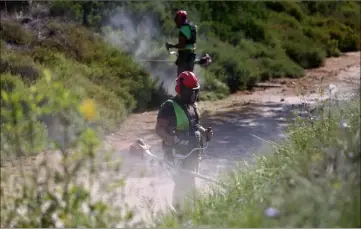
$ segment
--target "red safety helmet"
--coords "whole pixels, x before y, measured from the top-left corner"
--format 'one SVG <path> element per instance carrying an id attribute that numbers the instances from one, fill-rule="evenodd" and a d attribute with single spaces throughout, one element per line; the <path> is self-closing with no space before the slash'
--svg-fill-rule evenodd
<path id="1" fill-rule="evenodd" d="M 196 90 L 200 88 L 200 84 L 199 84 L 197 76 L 192 72 L 190 71 L 185 71 L 181 73 L 177 76 L 176 83 L 175 91 L 179 94 L 181 93 L 181 88 L 183 87 L 191 89 Z"/>
<path id="2" fill-rule="evenodd" d="M 174 20 L 177 23 L 175 24 L 180 24 L 184 23 L 187 19 L 187 15 L 188 16 L 186 11 L 182 10 L 178 10 L 176 13 Z"/>

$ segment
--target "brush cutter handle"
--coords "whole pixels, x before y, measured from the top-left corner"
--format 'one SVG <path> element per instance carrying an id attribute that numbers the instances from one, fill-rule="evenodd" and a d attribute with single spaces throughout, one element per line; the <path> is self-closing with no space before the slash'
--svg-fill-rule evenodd
<path id="1" fill-rule="evenodd" d="M 185 155 L 177 154 L 173 152 L 173 155 L 175 158 L 183 160 L 191 155 L 194 151 L 199 150 L 203 150 L 207 149 L 208 145 L 208 143 L 206 143 L 206 146 L 192 149 L 187 155 Z"/>
<path id="2" fill-rule="evenodd" d="M 206 130 L 207 133 L 208 133 L 212 132 L 212 127 L 208 127 Z M 206 136 L 206 142 L 210 142 L 211 138 L 211 136 L 210 138 L 207 134 Z"/>
<path id="3" fill-rule="evenodd" d="M 167 50 L 169 53 L 170 47 L 171 49 L 171 44 L 168 42 L 167 41 L 165 45 Z"/>

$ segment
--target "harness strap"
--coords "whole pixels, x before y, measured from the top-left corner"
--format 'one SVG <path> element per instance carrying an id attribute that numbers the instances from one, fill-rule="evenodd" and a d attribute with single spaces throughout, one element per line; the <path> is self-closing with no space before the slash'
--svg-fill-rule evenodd
<path id="1" fill-rule="evenodd" d="M 176 118 L 176 122 L 177 124 L 176 129 L 180 131 L 184 131 L 189 129 L 189 119 L 185 112 L 176 101 L 169 99 L 171 100 L 167 100 L 172 103 L 175 112 Z"/>

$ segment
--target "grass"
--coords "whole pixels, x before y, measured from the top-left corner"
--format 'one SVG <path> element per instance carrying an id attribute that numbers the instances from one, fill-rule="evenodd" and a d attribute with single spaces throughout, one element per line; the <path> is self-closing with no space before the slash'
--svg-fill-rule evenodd
<path id="1" fill-rule="evenodd" d="M 360 133 L 360 98 L 337 104 L 326 103 L 312 119 L 298 117 L 296 121 L 288 130 L 288 137 L 282 145 L 278 146 L 274 145 L 274 153 L 266 156 L 257 157 L 257 163 L 252 166 L 242 164 L 223 180 L 227 187 L 224 193 L 216 190 L 213 194 L 203 195 L 189 208 L 176 216 L 168 215 L 161 220 L 158 226 L 165 227 L 184 227 L 188 225 L 196 227 L 279 227 L 360 227 L 360 222 Z"/>

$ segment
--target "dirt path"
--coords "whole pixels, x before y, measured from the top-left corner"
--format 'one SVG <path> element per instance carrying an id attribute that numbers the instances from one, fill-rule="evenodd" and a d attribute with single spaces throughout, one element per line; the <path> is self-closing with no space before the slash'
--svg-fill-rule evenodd
<path id="1" fill-rule="evenodd" d="M 284 137 L 283 130 L 292 116 L 292 112 L 298 109 L 304 102 L 309 103 L 315 102 L 315 98 L 320 98 L 319 91 L 328 87 L 331 83 L 337 86 L 338 91 L 344 94 L 350 92 L 353 87 L 360 83 L 360 52 L 346 54 L 338 58 L 331 58 L 326 61 L 324 67 L 306 71 L 306 76 L 300 79 L 279 79 L 269 82 L 279 86 L 270 88 L 259 88 L 251 92 L 239 92 L 223 100 L 214 102 L 200 102 L 203 126 L 212 126 L 215 134 L 214 140 L 210 143 L 207 153 L 210 157 L 202 161 L 200 173 L 208 176 L 215 177 L 222 171 L 232 168 L 235 161 L 241 158 L 249 157 L 254 153 L 262 151 L 269 146 L 254 136 L 267 140 L 278 141 Z M 118 151 L 120 155 L 127 155 L 128 146 L 140 137 L 152 146 L 152 152 L 161 156 L 160 140 L 154 133 L 154 129 L 157 111 L 131 115 L 121 127 L 118 132 L 111 135 L 107 138 L 107 142 Z M 127 179 L 128 189 L 128 200 L 131 205 L 144 205 L 144 201 L 152 202 L 152 210 L 163 208 L 171 199 L 173 183 L 159 168 L 153 170 L 153 174 L 144 178 L 131 177 Z M 127 167 L 135 169 L 136 165 L 130 163 Z M 200 181 L 197 185 L 202 185 Z"/>
<path id="2" fill-rule="evenodd" d="M 279 79 L 269 82 L 281 87 L 257 89 L 253 91 L 239 92 L 219 101 L 207 101 L 199 103 L 203 117 L 202 121 L 206 124 L 212 115 L 219 115 L 226 112 L 232 112 L 236 114 L 235 118 L 245 118 L 238 115 L 245 114 L 241 109 L 248 109 L 258 103 L 276 102 L 280 104 L 292 104 L 294 100 L 300 101 L 299 96 L 302 91 L 309 97 L 315 96 L 319 89 L 327 87 L 331 83 L 339 85 L 347 83 L 350 73 L 352 80 L 359 80 L 358 69 L 360 65 L 360 52 L 353 52 L 337 58 L 330 58 L 326 60 L 324 67 L 311 70 L 306 70 L 306 76 L 300 79 Z M 158 143 L 159 139 L 154 135 L 154 128 L 157 112 L 156 110 L 139 114 L 130 115 L 124 123 L 120 126 L 119 131 L 110 135 L 107 139 L 112 146 L 119 150 L 127 150 L 129 146 L 136 138 L 142 138 L 153 145 Z"/>

